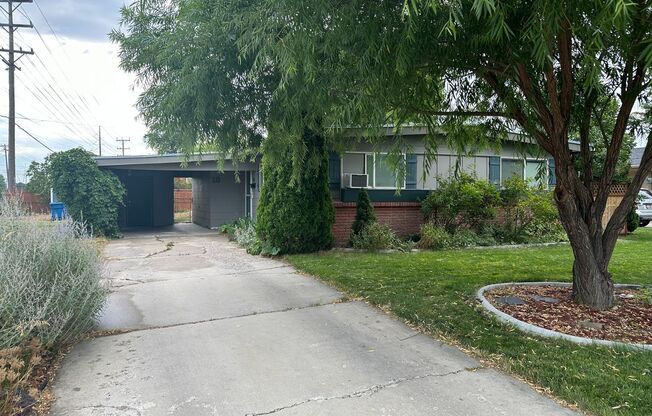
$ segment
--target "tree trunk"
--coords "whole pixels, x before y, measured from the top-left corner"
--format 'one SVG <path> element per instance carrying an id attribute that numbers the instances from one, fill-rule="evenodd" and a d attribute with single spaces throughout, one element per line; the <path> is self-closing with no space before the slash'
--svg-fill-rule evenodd
<path id="1" fill-rule="evenodd" d="M 614 304 L 614 288 L 610 273 L 606 271 L 602 271 L 595 267 L 585 267 L 585 261 L 581 261 L 575 260 L 573 267 L 573 284 L 572 295 L 574 300 L 578 303 L 586 305 L 593 309 L 601 310 L 610 309 Z"/>
<path id="2" fill-rule="evenodd" d="M 573 273 L 573 287 L 572 294 L 575 301 L 593 309 L 602 310 L 611 308 L 614 304 L 614 286 L 608 268 L 609 260 L 606 254 L 613 250 L 606 250 L 603 245 L 601 220 L 589 215 L 583 217 L 578 209 L 577 200 L 563 198 L 566 200 L 558 201 L 560 219 L 567 232 L 574 256 Z"/>

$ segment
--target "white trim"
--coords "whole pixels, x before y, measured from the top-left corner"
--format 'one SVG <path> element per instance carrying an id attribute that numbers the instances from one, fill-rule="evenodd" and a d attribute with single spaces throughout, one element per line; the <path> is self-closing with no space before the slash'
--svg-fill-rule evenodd
<path id="1" fill-rule="evenodd" d="M 354 151 L 348 151 L 343 153 L 340 157 L 341 174 L 340 178 L 344 177 L 345 174 L 350 175 L 355 173 L 348 172 L 344 172 L 343 163 L 344 155 L 349 154 L 360 154 L 364 155 L 364 172 L 368 177 L 367 184 L 369 185 L 369 177 L 373 176 L 373 186 L 368 186 L 367 185 L 366 189 L 372 189 L 385 190 L 396 189 L 396 186 L 384 187 L 380 187 L 376 186 L 376 155 L 387 155 L 391 153 L 385 152 L 376 152 Z M 372 175 L 369 173 L 369 169 L 367 161 L 367 155 L 373 155 L 373 171 Z M 400 189 L 402 190 L 406 190 L 406 176 L 404 174 L 403 183 Z M 402 152 L 403 158 L 407 164 L 407 153 Z M 344 184 L 341 178 L 341 186 Z M 354 189 L 363 189 L 361 188 L 351 188 Z"/>

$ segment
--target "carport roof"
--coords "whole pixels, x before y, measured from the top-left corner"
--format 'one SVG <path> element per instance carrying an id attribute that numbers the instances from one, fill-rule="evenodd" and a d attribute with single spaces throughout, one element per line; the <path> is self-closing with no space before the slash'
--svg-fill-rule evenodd
<path id="1" fill-rule="evenodd" d="M 235 164 L 229 159 L 225 159 L 222 169 L 218 169 L 218 163 L 221 159 L 221 155 L 214 153 L 207 153 L 187 156 L 183 154 L 146 155 L 130 156 L 103 156 L 94 158 L 98 166 L 102 168 L 117 169 L 146 170 L 158 170 L 165 171 L 169 170 L 182 171 L 213 171 L 222 170 L 226 171 L 247 170 L 256 169 L 258 163 L 246 162 L 242 162 Z"/>

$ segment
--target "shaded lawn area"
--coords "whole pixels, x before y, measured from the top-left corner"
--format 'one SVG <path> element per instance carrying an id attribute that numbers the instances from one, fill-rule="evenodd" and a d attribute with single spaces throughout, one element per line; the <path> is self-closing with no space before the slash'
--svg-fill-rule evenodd
<path id="1" fill-rule="evenodd" d="M 567 342 L 528 336 L 483 314 L 474 299 L 475 291 L 486 284 L 515 281 L 571 281 L 572 253 L 568 245 L 550 247 L 509 249 L 479 249 L 410 253 L 369 253 L 331 252 L 309 255 L 288 256 L 289 262 L 297 268 L 331 283 L 353 296 L 362 296 L 373 304 L 388 306 L 394 314 L 437 336 L 442 336 L 492 362 L 498 367 L 526 379 L 583 410 L 599 415 L 652 415 L 652 352 L 622 351 L 599 347 L 581 346 Z M 638 230 L 618 243 L 610 268 L 616 282 L 652 284 L 652 228 Z"/>

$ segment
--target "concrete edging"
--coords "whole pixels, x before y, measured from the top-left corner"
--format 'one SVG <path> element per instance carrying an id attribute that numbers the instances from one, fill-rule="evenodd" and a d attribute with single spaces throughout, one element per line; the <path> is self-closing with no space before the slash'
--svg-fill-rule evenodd
<path id="1" fill-rule="evenodd" d="M 522 331 L 531 334 L 549 338 L 554 338 L 567 340 L 582 345 L 595 345 L 616 348 L 652 351 L 652 344 L 645 344 L 629 343 L 574 336 L 547 329 L 521 321 L 499 310 L 490 303 L 484 295 L 485 292 L 495 289 L 516 286 L 553 286 L 570 287 L 571 283 L 551 282 L 516 282 L 512 283 L 504 283 L 488 285 L 481 288 L 477 291 L 476 296 L 481 303 L 484 309 L 494 315 L 498 320 L 516 327 Z M 618 284 L 614 287 L 621 288 L 639 288 L 642 286 L 621 284 Z"/>

